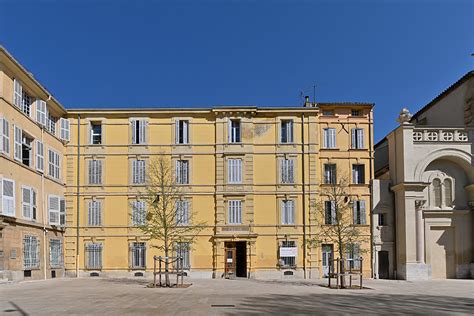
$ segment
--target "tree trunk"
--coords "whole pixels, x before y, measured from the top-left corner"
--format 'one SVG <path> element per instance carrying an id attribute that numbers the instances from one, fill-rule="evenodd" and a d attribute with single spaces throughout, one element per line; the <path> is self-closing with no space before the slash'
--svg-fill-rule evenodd
<path id="1" fill-rule="evenodd" d="M 168 247 L 166 247 L 165 250 L 165 285 L 166 287 L 170 287 L 171 286 L 170 282 L 169 273 L 169 264 Z"/>
<path id="2" fill-rule="evenodd" d="M 340 267 L 340 271 L 339 271 L 341 275 L 340 278 L 340 286 L 341 288 L 345 288 L 345 277 L 344 275 L 345 271 L 345 267 L 343 254 L 342 247 L 342 243 L 339 244 L 339 248 L 340 262 L 339 260 Z"/>

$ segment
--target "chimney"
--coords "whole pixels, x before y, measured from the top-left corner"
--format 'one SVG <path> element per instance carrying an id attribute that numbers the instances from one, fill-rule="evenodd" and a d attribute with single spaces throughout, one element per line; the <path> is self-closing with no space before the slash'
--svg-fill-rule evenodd
<path id="1" fill-rule="evenodd" d="M 311 107 L 312 105 L 309 99 L 309 96 L 305 96 L 305 100 L 304 107 Z"/>

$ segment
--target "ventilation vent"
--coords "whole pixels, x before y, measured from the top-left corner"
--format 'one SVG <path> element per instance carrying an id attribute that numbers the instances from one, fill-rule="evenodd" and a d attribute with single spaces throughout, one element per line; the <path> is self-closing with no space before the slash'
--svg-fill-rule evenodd
<path id="1" fill-rule="evenodd" d="M 187 272 L 183 272 L 182 275 L 187 277 L 188 276 Z"/>
<path id="2" fill-rule="evenodd" d="M 293 271 L 285 271 L 284 274 L 286 276 L 293 276 L 294 275 Z"/>
<path id="3" fill-rule="evenodd" d="M 57 271 L 53 270 L 51 272 L 51 278 L 56 278 L 56 272 Z"/>
<path id="4" fill-rule="evenodd" d="M 25 270 L 24 273 L 24 277 L 31 277 L 32 275 L 32 271 L 30 270 Z"/>
<path id="5" fill-rule="evenodd" d="M 145 275 L 141 272 L 137 272 L 133 275 L 136 277 L 142 277 Z"/>
<path id="6" fill-rule="evenodd" d="M 89 274 L 91 275 L 89 276 L 94 277 L 99 277 L 99 273 L 97 272 L 93 272 Z"/>

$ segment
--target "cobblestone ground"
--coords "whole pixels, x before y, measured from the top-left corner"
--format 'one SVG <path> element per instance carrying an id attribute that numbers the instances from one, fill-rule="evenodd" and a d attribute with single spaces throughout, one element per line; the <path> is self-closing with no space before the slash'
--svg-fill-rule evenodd
<path id="1" fill-rule="evenodd" d="M 146 288 L 146 280 L 102 279 L 98 278 L 78 279 L 61 279 L 4 284 L 0 285 L 0 315 L 155 315 L 159 314 L 176 315 L 251 315 L 272 314 L 276 315 L 303 314 L 414 314 L 445 315 L 461 314 L 472 315 L 474 311 L 474 280 L 455 280 L 420 282 L 414 282 L 383 280 L 367 280 L 364 285 L 371 289 L 357 290 L 340 290 L 328 289 L 321 286 L 321 281 L 282 281 L 230 280 L 185 280 L 193 285 L 183 289 Z"/>

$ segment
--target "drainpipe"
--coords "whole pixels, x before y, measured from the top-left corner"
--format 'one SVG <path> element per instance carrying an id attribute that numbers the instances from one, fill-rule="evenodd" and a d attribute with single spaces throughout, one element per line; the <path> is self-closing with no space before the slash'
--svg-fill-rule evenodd
<path id="1" fill-rule="evenodd" d="M 305 185 L 306 187 L 305 178 L 305 152 L 304 129 L 304 113 L 302 113 L 301 122 L 301 126 L 302 148 L 302 201 L 302 210 L 303 232 L 303 267 L 304 279 L 306 279 L 306 223 L 306 196 Z"/>
<path id="2" fill-rule="evenodd" d="M 47 209 L 47 205 L 45 196 L 44 191 L 44 177 L 45 167 L 43 162 L 43 172 L 41 175 L 41 191 L 43 214 L 43 229 L 44 251 L 43 255 L 44 271 L 44 276 L 43 274 L 44 279 L 47 279 L 47 271 L 46 273 L 47 267 L 47 230 L 46 225 L 48 218 Z M 44 129 L 45 128 L 41 127 L 41 141 L 43 145 L 43 156 L 45 156 L 44 153 Z"/>
<path id="3" fill-rule="evenodd" d="M 370 214 L 369 218 L 370 224 L 370 235 L 371 245 L 372 251 L 370 252 L 372 265 L 372 273 L 371 271 L 372 278 L 375 278 L 375 246 L 373 232 L 374 225 L 373 220 L 373 181 L 374 177 L 373 173 L 374 151 L 372 141 L 373 114 L 373 109 L 370 110 L 371 114 L 369 118 L 369 157 L 370 161 L 369 165 L 369 169 L 371 180 L 370 179 L 369 190 L 370 195 L 369 202 L 369 206 Z"/>
<path id="4" fill-rule="evenodd" d="M 77 159 L 77 173 L 76 202 L 76 256 L 75 260 L 76 272 L 76 278 L 78 278 L 79 268 L 78 266 L 79 262 L 79 224 L 80 216 L 79 212 L 80 208 L 80 191 L 79 193 L 80 185 L 80 114 L 78 114 L 77 123 Z"/>

